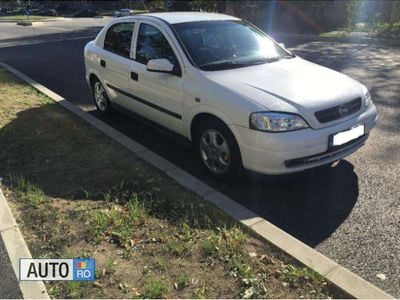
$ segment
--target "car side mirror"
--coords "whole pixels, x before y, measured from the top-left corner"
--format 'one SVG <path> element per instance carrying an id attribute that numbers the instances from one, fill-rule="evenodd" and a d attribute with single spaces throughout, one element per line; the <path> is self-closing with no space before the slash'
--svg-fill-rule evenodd
<path id="1" fill-rule="evenodd" d="M 173 71 L 174 67 L 174 66 L 169 60 L 165 59 L 152 59 L 147 62 L 147 70 L 153 72 L 157 72 L 170 73 Z"/>
<path id="2" fill-rule="evenodd" d="M 285 49 L 286 48 L 284 43 L 278 43 L 279 46 Z"/>

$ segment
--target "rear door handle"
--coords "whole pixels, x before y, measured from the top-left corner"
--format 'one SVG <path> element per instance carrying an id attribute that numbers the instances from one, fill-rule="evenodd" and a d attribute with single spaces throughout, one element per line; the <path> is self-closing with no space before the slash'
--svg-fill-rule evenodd
<path id="1" fill-rule="evenodd" d="M 138 81 L 138 74 L 134 72 L 129 73 L 131 74 L 131 79 L 135 81 Z"/>
<path id="2" fill-rule="evenodd" d="M 106 66 L 106 61 L 102 59 L 100 61 L 100 65 L 105 68 Z"/>

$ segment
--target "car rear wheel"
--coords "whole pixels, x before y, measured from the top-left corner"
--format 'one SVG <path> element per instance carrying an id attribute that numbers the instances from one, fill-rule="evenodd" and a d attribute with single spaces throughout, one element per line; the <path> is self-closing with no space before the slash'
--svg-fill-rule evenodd
<path id="1" fill-rule="evenodd" d="M 93 99 L 96 107 L 98 111 L 102 114 L 106 115 L 110 113 L 111 111 L 111 103 L 109 100 L 105 90 L 101 82 L 97 79 L 94 79 L 92 85 L 92 89 Z"/>
<path id="2" fill-rule="evenodd" d="M 195 132 L 194 142 L 197 156 L 201 164 L 210 175 L 219 180 L 230 181 L 241 176 L 242 172 L 242 164 L 239 149 L 236 141 L 233 135 L 227 126 L 222 122 L 213 118 L 209 118 L 200 123 Z"/>

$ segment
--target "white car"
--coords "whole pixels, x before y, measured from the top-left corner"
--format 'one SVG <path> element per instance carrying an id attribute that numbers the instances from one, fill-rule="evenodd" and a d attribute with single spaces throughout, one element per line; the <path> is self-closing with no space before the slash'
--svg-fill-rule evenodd
<path id="1" fill-rule="evenodd" d="M 117 17 L 124 17 L 133 15 L 133 11 L 129 9 L 122 9 L 119 11 L 114 12 L 114 16 Z"/>
<path id="2" fill-rule="evenodd" d="M 208 172 L 218 178 L 231 178 L 240 173 L 243 168 L 265 174 L 285 174 L 331 163 L 347 156 L 361 147 L 366 141 L 370 131 L 376 124 L 377 110 L 366 87 L 345 75 L 297 57 L 274 41 L 265 33 L 243 20 L 228 15 L 194 12 L 175 12 L 146 14 L 114 20 L 102 29 L 94 41 L 88 42 L 84 52 L 87 82 L 91 88 L 96 107 L 102 114 L 108 114 L 114 104 L 122 106 L 178 133 L 192 142 L 198 159 Z"/>

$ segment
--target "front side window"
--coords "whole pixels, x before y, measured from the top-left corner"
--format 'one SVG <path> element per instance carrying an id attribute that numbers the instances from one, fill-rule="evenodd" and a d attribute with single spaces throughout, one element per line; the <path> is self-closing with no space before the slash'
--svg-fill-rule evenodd
<path id="1" fill-rule="evenodd" d="M 179 65 L 176 57 L 169 43 L 160 30 L 153 26 L 148 24 L 141 24 L 140 27 L 137 41 L 136 52 L 136 59 L 139 63 L 146 64 L 149 60 L 154 59 L 161 59 L 163 58 L 168 60 L 175 66 Z"/>
<path id="2" fill-rule="evenodd" d="M 122 23 L 118 23 L 111 26 L 107 31 L 104 43 L 104 49 L 122 56 L 129 58 L 132 38 L 134 27 L 134 23 L 130 22 L 126 22 Z"/>
<path id="3" fill-rule="evenodd" d="M 210 71 L 242 67 L 276 61 L 285 58 L 289 58 L 294 57 L 289 52 L 283 49 L 262 32 L 256 28 L 246 23 L 238 21 L 200 21 L 198 22 L 191 22 L 174 24 L 173 26 L 178 34 L 192 60 L 200 69 Z"/>

